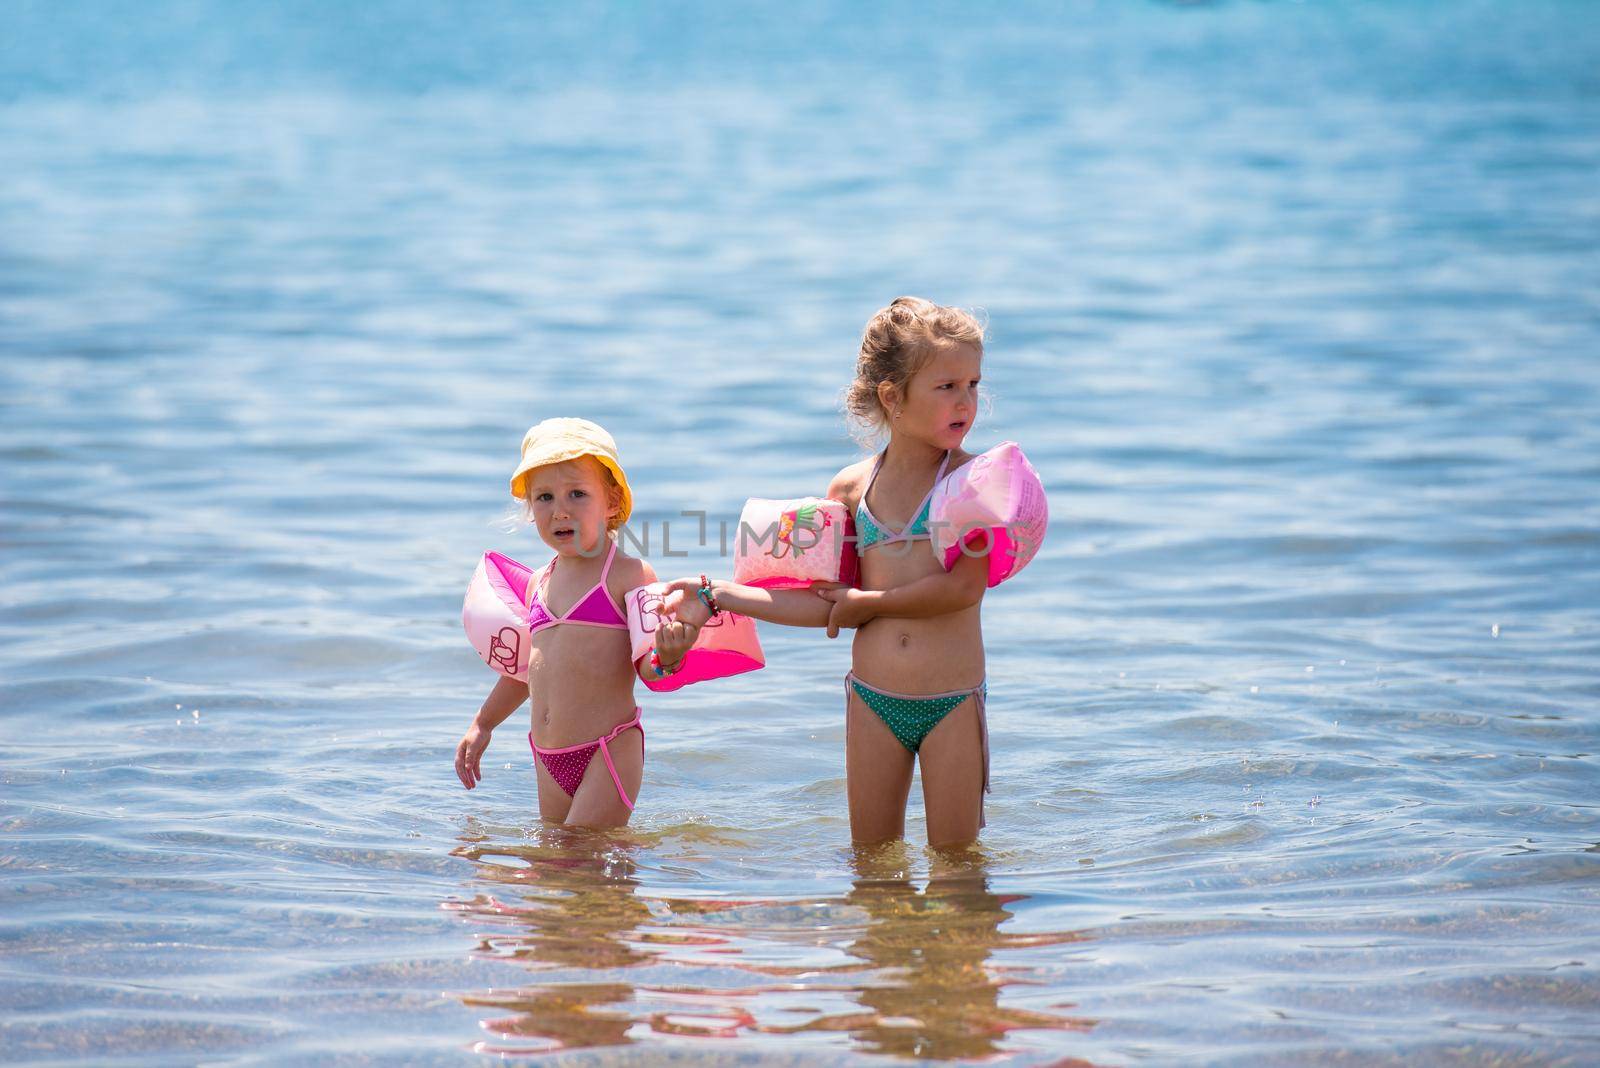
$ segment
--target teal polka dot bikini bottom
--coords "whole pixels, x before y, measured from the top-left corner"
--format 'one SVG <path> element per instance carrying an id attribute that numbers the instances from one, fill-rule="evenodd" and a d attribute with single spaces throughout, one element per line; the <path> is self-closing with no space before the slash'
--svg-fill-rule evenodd
<path id="1" fill-rule="evenodd" d="M 915 754 L 927 736 L 948 714 L 970 697 L 977 697 L 981 719 L 986 693 L 986 682 L 972 689 L 932 695 L 905 695 L 868 686 L 853 675 L 847 677 L 848 684 L 861 699 L 884 723 L 907 750 Z"/>

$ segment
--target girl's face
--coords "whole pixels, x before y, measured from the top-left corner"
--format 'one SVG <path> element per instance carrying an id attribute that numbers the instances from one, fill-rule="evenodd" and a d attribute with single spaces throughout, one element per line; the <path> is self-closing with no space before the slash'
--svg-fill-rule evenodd
<path id="1" fill-rule="evenodd" d="M 981 351 L 972 345 L 963 343 L 939 346 L 925 365 L 913 375 L 904 388 L 902 397 L 889 397 L 889 425 L 892 433 L 908 435 L 944 450 L 958 449 L 975 421 L 981 368 Z"/>
<path id="2" fill-rule="evenodd" d="M 527 475 L 527 489 L 530 508 L 541 539 L 562 556 L 594 555 L 606 535 L 608 520 L 618 513 L 618 505 L 613 501 L 603 469 L 597 460 L 587 456 L 534 469 Z"/>

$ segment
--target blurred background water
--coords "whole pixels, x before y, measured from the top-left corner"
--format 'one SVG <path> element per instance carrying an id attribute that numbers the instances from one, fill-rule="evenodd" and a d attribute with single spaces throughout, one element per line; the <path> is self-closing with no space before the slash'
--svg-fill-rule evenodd
<path id="1" fill-rule="evenodd" d="M 57 3 L 10 0 L 0 23 L 0 1060 L 47 1063 L 472 1063 L 489 1055 L 550 1053 L 562 1064 L 984 1058 L 1054 1064 L 1588 1064 L 1600 1059 L 1600 421 L 1600 19 L 1578 0 L 917 5 L 735 8 L 718 5 Z M 451 773 L 452 748 L 491 681 L 458 630 L 459 596 L 482 549 L 541 559 L 532 537 L 504 532 L 504 483 L 525 426 L 552 413 L 596 418 L 618 438 L 662 572 L 727 568 L 680 518 L 666 558 L 661 525 L 689 508 L 733 521 L 745 496 L 813 493 L 857 454 L 836 410 L 864 320 L 901 292 L 986 309 L 990 405 L 969 443 L 1020 440 L 1047 482 L 1056 523 L 1038 561 L 985 602 L 996 785 L 981 848 L 960 858 L 928 855 L 915 791 L 910 845 L 858 854 L 847 847 L 840 710 L 848 644 L 766 627 L 766 671 L 645 701 L 651 741 L 643 804 L 628 834 L 574 837 L 539 826 L 521 728 L 503 727 L 469 796 Z"/>

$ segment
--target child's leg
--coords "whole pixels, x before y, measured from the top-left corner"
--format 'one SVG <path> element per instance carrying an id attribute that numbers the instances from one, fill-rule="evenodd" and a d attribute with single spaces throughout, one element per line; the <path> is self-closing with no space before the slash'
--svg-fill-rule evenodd
<path id="1" fill-rule="evenodd" d="M 879 717 L 868 708 L 857 694 L 851 691 L 847 700 L 846 758 L 847 772 L 847 790 L 852 838 L 857 843 L 880 842 L 904 837 L 905 812 L 914 762 L 914 755 L 906 749 Z"/>
<path id="2" fill-rule="evenodd" d="M 591 759 L 564 819 L 565 825 L 600 829 L 624 826 L 629 822 L 631 810 L 618 792 L 618 786 L 606 764 L 605 752 L 596 751 Z M 629 800 L 636 803 L 641 785 L 644 750 L 643 732 L 638 729 L 628 729 L 606 745 L 613 766 Z"/>
<path id="3" fill-rule="evenodd" d="M 559 823 L 566 818 L 572 800 L 555 781 L 542 762 L 536 756 L 534 761 L 536 778 L 539 813 L 542 819 Z"/>
<path id="4" fill-rule="evenodd" d="M 985 759 L 978 698 L 974 695 L 946 715 L 922 742 L 919 750 L 929 846 L 946 847 L 969 843 L 976 839 L 981 825 Z"/>

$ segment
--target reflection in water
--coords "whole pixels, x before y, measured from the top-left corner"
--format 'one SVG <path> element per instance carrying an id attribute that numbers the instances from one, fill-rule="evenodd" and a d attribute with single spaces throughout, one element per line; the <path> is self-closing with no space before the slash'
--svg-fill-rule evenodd
<path id="1" fill-rule="evenodd" d="M 482 1022 L 487 1030 L 506 1039 L 544 1038 L 545 1043 L 514 1048 L 480 1042 L 479 1052 L 504 1054 L 629 1043 L 633 1017 L 621 1006 L 633 999 L 633 986 L 600 973 L 632 966 L 649 958 L 622 936 L 648 919 L 648 909 L 638 897 L 626 845 L 605 835 L 564 830 L 544 832 L 537 843 L 499 846 L 465 845 L 453 853 L 478 863 L 478 878 L 501 885 L 500 894 L 481 894 L 469 901 L 446 904 L 501 933 L 487 934 L 474 951 L 481 955 L 522 962 L 537 970 L 560 970 L 566 977 L 507 991 L 462 997 L 466 1004 L 508 1010 L 516 1015 Z M 514 905 L 500 899 L 515 893 L 521 900 Z"/>
<path id="2" fill-rule="evenodd" d="M 462 996 L 465 1003 L 506 1013 L 482 1023 L 498 1039 L 477 1045 L 479 1052 L 506 1055 L 628 1044 L 648 1032 L 705 1040 L 732 1038 L 781 1050 L 799 1033 L 840 1036 L 860 1052 L 929 1059 L 965 1059 L 1005 1053 L 1008 1033 L 1023 1029 L 1088 1030 L 1095 1021 L 1001 1006 L 1004 988 L 1029 981 L 1025 966 L 1002 967 L 990 959 L 995 952 L 1081 942 L 1080 933 L 1009 934 L 1000 930 L 1024 896 L 993 893 L 982 852 L 934 853 L 928 885 L 919 892 L 909 875 L 911 856 L 904 843 L 855 853 L 853 886 L 843 898 L 740 901 L 668 898 L 641 894 L 630 844 L 603 834 L 545 830 L 534 843 L 468 843 L 454 852 L 478 864 L 477 876 L 495 889 L 447 905 L 487 930 L 474 952 L 539 972 L 538 981 L 517 988 Z"/>
<path id="3" fill-rule="evenodd" d="M 855 996 L 864 1012 L 823 1017 L 794 1030 L 845 1030 L 868 1052 L 932 1059 L 976 1058 L 1003 1052 L 999 1042 L 1013 1029 L 1089 1030 L 1095 1021 L 1001 1007 L 1000 991 L 1013 980 L 1000 977 L 989 963 L 993 950 L 1083 941 L 1084 936 L 1074 933 L 1015 935 L 1000 932 L 1000 925 L 1012 915 L 1004 906 L 1025 899 L 1020 895 L 999 895 L 990 891 L 982 851 L 935 851 L 933 872 L 925 890 L 919 893 L 908 876 L 904 843 L 857 850 L 853 859 L 857 877 L 846 901 L 864 911 L 869 919 L 863 932 L 844 949 L 872 966 L 876 981 L 861 985 Z"/>

